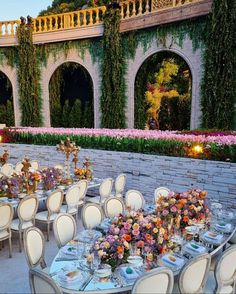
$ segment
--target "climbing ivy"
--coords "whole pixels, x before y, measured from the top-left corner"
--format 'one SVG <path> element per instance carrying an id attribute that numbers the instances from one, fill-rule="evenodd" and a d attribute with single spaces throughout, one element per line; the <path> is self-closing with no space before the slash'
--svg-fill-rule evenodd
<path id="1" fill-rule="evenodd" d="M 104 18 L 104 27 L 103 44 L 103 48 L 102 79 L 102 84 L 101 89 L 102 93 L 101 98 L 101 110 L 102 114 L 101 123 L 102 127 L 109 128 L 125 128 L 126 125 L 125 110 L 126 99 L 125 94 L 125 82 L 124 77 L 125 73 L 123 52 L 120 31 L 119 33 L 121 15 L 120 17 L 120 10 L 117 8 L 111 8 L 106 11 Z"/>
<path id="2" fill-rule="evenodd" d="M 236 101 L 236 31 L 235 27 L 236 19 L 236 2 L 231 0 L 214 0 L 213 3 L 209 35 L 206 41 L 205 64 L 205 69 L 202 84 L 202 126 L 205 128 L 232 129 L 233 125 L 234 105 Z"/>
<path id="3" fill-rule="evenodd" d="M 42 122 L 41 110 L 42 106 L 40 86 L 39 82 L 40 78 L 40 70 L 38 62 L 37 62 L 35 46 L 33 44 L 32 36 L 33 26 L 26 24 L 21 24 L 17 29 L 17 35 L 19 46 L 17 46 L 18 54 L 18 63 L 17 68 L 19 88 L 19 99 L 21 111 L 21 122 L 22 126 L 40 126 Z"/>

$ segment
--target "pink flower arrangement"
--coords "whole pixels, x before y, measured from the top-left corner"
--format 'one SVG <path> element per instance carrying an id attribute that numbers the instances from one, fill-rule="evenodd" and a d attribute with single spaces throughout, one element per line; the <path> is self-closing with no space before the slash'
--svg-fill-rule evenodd
<path id="1" fill-rule="evenodd" d="M 14 128 L 10 129 L 11 132 L 37 134 L 65 135 L 72 136 L 70 135 L 85 136 L 105 136 L 118 138 L 137 138 L 150 139 L 173 140 L 183 142 L 208 143 L 216 143 L 226 145 L 236 144 L 236 132 L 232 132 L 226 135 L 221 134 L 220 136 L 216 133 L 212 133 L 212 135 L 208 133 L 198 134 L 199 135 L 189 133 L 185 134 L 180 133 L 176 131 L 169 131 L 149 130 L 127 129 L 97 129 L 75 128 L 43 128 L 25 127 L 20 128 Z"/>

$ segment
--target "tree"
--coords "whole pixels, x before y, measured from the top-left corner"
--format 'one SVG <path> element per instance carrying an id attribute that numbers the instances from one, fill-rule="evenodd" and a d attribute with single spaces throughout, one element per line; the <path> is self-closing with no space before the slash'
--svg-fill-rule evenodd
<path id="1" fill-rule="evenodd" d="M 149 83 L 148 86 L 148 90 L 145 94 L 146 99 L 148 104 L 150 105 L 147 111 L 150 117 L 156 119 L 154 120 L 158 120 L 158 117 L 161 104 L 161 101 L 163 97 L 170 97 L 168 98 L 179 96 L 178 92 L 175 88 L 170 86 L 171 80 L 173 76 L 177 76 L 179 68 L 177 64 L 175 63 L 174 59 L 167 59 L 162 62 L 161 67 L 159 71 L 155 76 L 155 83 L 153 84 Z"/>
<path id="2" fill-rule="evenodd" d="M 85 104 L 83 115 L 83 126 L 86 128 L 93 128 L 94 126 L 94 118 L 93 103 L 91 103 L 87 101 Z"/>
<path id="3" fill-rule="evenodd" d="M 14 112 L 12 100 L 7 100 L 6 109 L 6 125 L 9 126 L 14 126 Z"/>
<path id="4" fill-rule="evenodd" d="M 70 113 L 71 109 L 69 105 L 69 101 L 67 100 L 66 99 L 64 106 L 63 105 L 62 116 L 62 126 L 65 127 L 69 127 L 69 121 Z"/>
<path id="5" fill-rule="evenodd" d="M 83 126 L 82 113 L 81 107 L 81 103 L 80 99 L 76 99 L 74 104 L 70 112 L 69 119 L 69 127 L 81 127 Z"/>

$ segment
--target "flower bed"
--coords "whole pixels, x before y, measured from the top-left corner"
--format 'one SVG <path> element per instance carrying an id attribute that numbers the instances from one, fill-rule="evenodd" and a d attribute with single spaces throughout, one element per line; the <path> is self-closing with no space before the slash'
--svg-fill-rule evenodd
<path id="1" fill-rule="evenodd" d="M 188 134 L 172 131 L 153 131 L 129 129 L 120 129 L 116 130 L 110 129 L 84 129 L 46 128 L 27 128 L 12 128 L 5 131 L 5 135 L 12 138 L 12 142 L 32 144 L 55 145 L 61 140 L 65 140 L 68 136 L 79 145 L 84 148 L 100 149 L 118 151 L 146 153 L 151 154 L 172 156 L 185 157 L 236 162 L 236 132 L 225 133 L 219 132 L 214 132 L 213 134 L 206 132 L 202 134 Z"/>

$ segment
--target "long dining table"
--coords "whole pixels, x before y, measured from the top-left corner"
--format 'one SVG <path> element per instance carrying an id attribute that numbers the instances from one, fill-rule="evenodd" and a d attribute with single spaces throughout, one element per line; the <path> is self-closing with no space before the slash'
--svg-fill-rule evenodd
<path id="1" fill-rule="evenodd" d="M 50 267 L 49 275 L 61 286 L 63 293 L 117 293 L 131 290 L 136 279 L 150 269 L 144 261 L 137 265 L 124 263 L 116 267 L 113 272 L 107 270 L 107 277 L 100 276 L 100 272 L 96 270 L 99 266 L 95 266 L 88 262 L 86 257 L 92 252 L 95 241 L 102 236 L 101 229 L 103 229 L 103 234 L 106 234 L 112 221 L 106 218 L 98 228 L 98 230 L 82 230 L 75 239 L 71 241 L 65 246 L 59 249 Z M 207 238 L 207 230 L 200 230 L 198 234 L 198 240 L 189 240 L 184 244 L 179 252 L 170 252 L 159 256 L 157 261 L 154 267 L 165 266 L 171 268 L 176 278 L 187 261 L 197 255 L 206 252 L 210 254 L 212 258 L 224 249 L 228 242 L 236 232 L 235 219 L 230 221 L 230 225 L 227 231 L 221 230 L 215 230 L 216 234 L 220 238 Z M 124 273 L 126 268 L 132 268 L 133 274 L 130 280 Z M 170 262 L 168 255 L 174 256 L 178 263 L 175 264 Z M 212 225 L 215 229 L 217 224 Z M 104 267 L 100 265 L 101 267 L 106 269 L 106 264 Z"/>
<path id="2" fill-rule="evenodd" d="M 0 202 L 10 203 L 13 207 L 15 209 L 16 209 L 21 199 L 27 195 L 26 193 L 20 193 L 17 198 L 10 198 L 4 197 L 0 198 Z M 41 202 L 46 201 L 48 197 L 53 191 L 54 190 L 49 190 L 49 191 L 42 189 L 38 189 L 35 193 L 34 191 L 34 195 L 36 195 L 40 203 Z M 89 181 L 88 186 L 88 190 L 99 187 L 103 179 L 99 178 L 95 178 L 91 181 Z M 56 187 L 55 188 L 55 189 L 59 188 L 60 189 L 65 193 L 71 186 L 76 185 L 77 182 L 75 181 L 70 185 L 60 185 Z"/>

